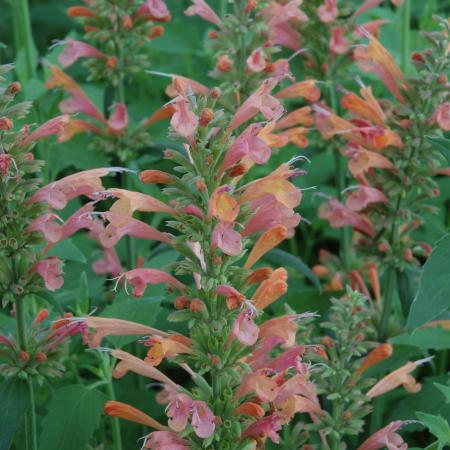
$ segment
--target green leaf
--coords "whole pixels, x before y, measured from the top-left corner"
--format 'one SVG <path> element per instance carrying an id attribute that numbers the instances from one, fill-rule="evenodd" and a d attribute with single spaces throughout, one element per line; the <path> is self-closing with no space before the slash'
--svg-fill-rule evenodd
<path id="1" fill-rule="evenodd" d="M 446 403 L 450 403 L 450 386 L 441 384 L 439 383 L 434 383 L 435 386 L 443 393 L 446 398 Z"/>
<path id="2" fill-rule="evenodd" d="M 299 257 L 290 254 L 283 250 L 279 249 L 273 249 L 264 256 L 264 260 L 266 260 L 274 264 L 279 265 L 286 265 L 298 270 L 306 276 L 321 293 L 322 287 L 320 282 L 316 275 L 312 271 Z"/>
<path id="3" fill-rule="evenodd" d="M 13 379 L 5 379 L 0 384 L 0 397 L 1 401 L 0 416 L 0 450 L 9 450 L 13 436 L 21 424 L 28 405 L 27 384 L 23 381 L 15 378 Z"/>
<path id="4" fill-rule="evenodd" d="M 69 385 L 58 390 L 54 393 L 48 405 L 48 412 L 43 421 L 42 431 L 39 442 L 40 442 L 39 450 L 78 450 L 86 448 L 89 440 L 98 426 L 104 403 L 108 400 L 103 393 L 95 389 L 90 389 L 83 385 Z"/>
<path id="5" fill-rule="evenodd" d="M 396 345 L 414 346 L 422 350 L 434 349 L 435 350 L 444 350 L 450 348 L 450 331 L 439 327 L 427 327 L 425 328 L 417 329 L 411 334 L 402 334 L 391 339 L 390 342 Z"/>
<path id="6" fill-rule="evenodd" d="M 397 278 L 397 288 L 403 312 L 406 318 L 409 314 L 411 305 L 417 293 L 419 286 L 420 281 L 420 277 L 422 272 L 419 268 L 412 266 L 413 267 L 408 267 L 404 270 L 396 272 Z"/>
<path id="7" fill-rule="evenodd" d="M 427 141 L 446 158 L 450 164 L 450 140 L 445 138 L 439 137 L 439 138 L 428 136 L 426 136 Z"/>
<path id="8" fill-rule="evenodd" d="M 72 241 L 71 239 L 66 239 L 56 244 L 54 247 L 52 247 L 48 253 L 49 256 L 55 256 L 63 260 L 67 260 L 74 261 L 82 263 L 86 263 L 86 259 L 84 255 Z"/>
<path id="9" fill-rule="evenodd" d="M 87 276 L 85 271 L 83 271 L 80 277 L 78 293 L 77 298 L 77 306 L 81 314 L 81 315 L 89 313 L 89 307 L 90 301 L 88 281 Z"/>
<path id="10" fill-rule="evenodd" d="M 418 293 L 411 306 L 411 310 L 408 319 L 408 329 L 414 329 L 435 318 L 450 307 L 450 268 L 448 264 L 450 260 L 450 234 L 447 234 L 438 242 L 434 248 L 423 269 Z"/>
<path id="11" fill-rule="evenodd" d="M 433 435 L 437 437 L 439 442 L 438 446 L 439 450 L 450 444 L 450 426 L 448 422 L 440 416 L 437 416 L 420 412 L 417 412 L 416 415 L 425 425 L 430 431 Z"/>
<path id="12" fill-rule="evenodd" d="M 141 299 L 129 298 L 128 297 L 122 300 L 118 298 L 115 299 L 113 304 L 107 307 L 101 315 L 104 317 L 112 317 L 135 322 L 150 326 L 153 325 L 157 317 L 161 310 L 161 303 L 162 297 L 145 297 Z M 109 337 L 108 340 L 112 342 L 117 347 L 122 347 L 136 340 L 136 336 L 123 336 L 119 337 Z"/>

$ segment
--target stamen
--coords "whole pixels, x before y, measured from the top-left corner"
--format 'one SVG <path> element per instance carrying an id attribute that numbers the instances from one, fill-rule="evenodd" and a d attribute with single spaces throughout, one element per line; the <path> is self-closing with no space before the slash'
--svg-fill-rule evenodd
<path id="1" fill-rule="evenodd" d="M 433 360 L 436 357 L 433 355 L 428 357 L 415 361 L 416 366 L 420 366 L 429 362 Z"/>
<path id="2" fill-rule="evenodd" d="M 309 52 L 307 48 L 302 48 L 293 53 L 287 60 L 289 62 L 295 57 L 300 54 Z"/>

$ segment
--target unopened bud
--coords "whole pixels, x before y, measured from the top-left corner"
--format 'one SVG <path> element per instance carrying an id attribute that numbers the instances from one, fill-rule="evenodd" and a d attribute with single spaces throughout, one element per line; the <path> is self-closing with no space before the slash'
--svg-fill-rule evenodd
<path id="1" fill-rule="evenodd" d="M 312 271 L 318 276 L 325 276 L 329 274 L 329 269 L 325 266 L 319 264 L 312 267 Z"/>
<path id="2" fill-rule="evenodd" d="M 378 251 L 380 251 L 382 253 L 388 253 L 390 250 L 390 245 L 386 242 L 381 242 L 377 245 Z"/>
<path id="3" fill-rule="evenodd" d="M 244 8 L 244 12 L 247 13 L 248 13 L 254 10 L 257 6 L 257 1 L 255 0 L 248 0 L 246 5 Z"/>
<path id="4" fill-rule="evenodd" d="M 190 310 L 193 312 L 198 312 L 202 311 L 205 306 L 203 302 L 199 299 L 198 298 L 194 298 L 190 303 Z"/>
<path id="5" fill-rule="evenodd" d="M 140 173 L 140 179 L 143 183 L 148 184 L 172 184 L 172 177 L 168 173 L 158 170 L 145 170 Z"/>
<path id="6" fill-rule="evenodd" d="M 179 296 L 175 298 L 174 305 L 175 309 L 180 310 L 180 309 L 184 309 L 188 307 L 190 302 L 188 298 L 185 296 Z"/>
<path id="7" fill-rule="evenodd" d="M 214 99 L 218 99 L 221 95 L 221 90 L 217 87 L 215 87 L 211 89 L 209 93 L 210 97 Z"/>
<path id="8" fill-rule="evenodd" d="M 334 346 L 333 340 L 328 336 L 324 336 L 322 339 L 322 344 L 329 348 L 333 348 Z"/>
<path id="9" fill-rule="evenodd" d="M 348 421 L 352 419 L 352 414 L 351 412 L 347 410 L 346 412 L 345 410 L 342 416 L 344 420 Z"/>
<path id="10" fill-rule="evenodd" d="M 445 74 L 441 74 L 438 78 L 437 80 L 439 84 L 441 84 L 446 85 L 448 82 L 448 78 Z"/>
<path id="11" fill-rule="evenodd" d="M 38 352 L 36 355 L 36 361 L 40 363 L 46 362 L 47 358 L 46 354 L 42 352 Z"/>
<path id="12" fill-rule="evenodd" d="M 128 15 L 126 15 L 123 20 L 123 25 L 124 29 L 129 30 L 131 30 L 133 26 L 133 22 L 130 16 Z"/>
<path id="13" fill-rule="evenodd" d="M 37 325 L 41 323 L 49 317 L 49 313 L 47 309 L 42 309 L 36 316 L 33 322 L 33 325 Z"/>
<path id="14" fill-rule="evenodd" d="M 116 67 L 118 62 L 117 57 L 113 56 L 109 57 L 108 56 L 107 62 L 107 66 L 110 68 L 114 68 Z"/>
<path id="15" fill-rule="evenodd" d="M 163 35 L 165 30 L 163 26 L 159 25 L 152 27 L 150 31 L 149 36 L 150 39 L 154 39 L 162 35 Z"/>
<path id="16" fill-rule="evenodd" d="M 407 119 L 403 119 L 399 121 L 399 126 L 403 129 L 410 129 L 412 127 L 413 123 L 411 120 Z"/>
<path id="17" fill-rule="evenodd" d="M 13 127 L 13 123 L 8 117 L 2 116 L 4 117 L 0 117 L 0 131 L 8 131 L 12 129 Z"/>
<path id="18" fill-rule="evenodd" d="M 18 82 L 13 82 L 7 87 L 6 92 L 6 93 L 14 96 L 15 95 L 21 91 L 21 84 Z"/>
<path id="19" fill-rule="evenodd" d="M 201 179 L 202 180 L 196 180 L 195 184 L 199 192 L 203 192 L 205 191 L 207 187 L 205 181 Z"/>
<path id="20" fill-rule="evenodd" d="M 403 253 L 403 257 L 405 261 L 409 262 L 413 262 L 414 258 L 414 256 L 411 250 L 412 249 L 405 249 Z"/>
<path id="21" fill-rule="evenodd" d="M 69 8 L 68 7 L 67 14 L 71 17 L 95 17 L 95 13 L 91 10 L 88 8 L 81 6 L 74 6 Z"/>
<path id="22" fill-rule="evenodd" d="M 29 152 L 25 155 L 25 159 L 28 161 L 32 161 L 34 160 L 34 156 L 33 153 Z"/>
<path id="23" fill-rule="evenodd" d="M 171 159 L 174 155 L 174 154 L 173 150 L 169 149 L 165 149 L 163 153 L 165 158 L 167 159 Z"/>
<path id="24" fill-rule="evenodd" d="M 24 351 L 20 351 L 19 356 L 21 360 L 22 361 L 26 363 L 29 361 L 30 357 L 28 353 L 29 352 Z"/>
<path id="25" fill-rule="evenodd" d="M 422 54 L 418 52 L 413 52 L 411 56 L 411 60 L 414 62 L 424 64 L 425 62 L 425 60 Z"/>
<path id="26" fill-rule="evenodd" d="M 214 112 L 212 109 L 208 108 L 205 108 L 201 111 L 199 121 L 200 126 L 205 127 L 209 124 L 214 117 Z"/>
<path id="27" fill-rule="evenodd" d="M 216 65 L 216 69 L 221 72 L 226 72 L 230 71 L 233 67 L 233 60 L 227 55 L 221 55 L 218 59 Z"/>
<path id="28" fill-rule="evenodd" d="M 87 33 L 95 32 L 99 31 L 99 28 L 92 26 L 87 25 L 85 26 L 84 27 L 84 31 Z"/>
<path id="29" fill-rule="evenodd" d="M 237 164 L 230 168 L 230 169 L 228 172 L 229 176 L 231 177 L 235 177 L 244 175 L 247 171 L 248 170 L 246 166 L 243 164 Z"/>
<path id="30" fill-rule="evenodd" d="M 208 36 L 209 38 L 214 40 L 218 38 L 218 31 L 216 30 L 212 30 L 208 32 Z"/>
<path id="31" fill-rule="evenodd" d="M 220 362 L 220 357 L 216 355 L 210 355 L 210 360 L 212 364 L 217 366 L 218 365 L 219 365 L 221 361 Z"/>

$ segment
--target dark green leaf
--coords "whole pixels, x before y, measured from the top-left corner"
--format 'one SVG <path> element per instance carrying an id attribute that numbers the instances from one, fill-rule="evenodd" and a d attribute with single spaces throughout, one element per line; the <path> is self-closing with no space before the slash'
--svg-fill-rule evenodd
<path id="1" fill-rule="evenodd" d="M 317 277 L 312 271 L 301 259 L 296 256 L 290 254 L 283 250 L 279 249 L 273 249 L 264 256 L 264 259 L 274 264 L 279 265 L 286 265 L 298 270 L 309 279 L 320 292 L 322 291 L 321 283 Z"/>
<path id="2" fill-rule="evenodd" d="M 95 389 L 91 389 L 82 385 L 70 385 L 57 390 L 53 395 L 48 405 L 48 412 L 43 421 L 42 431 L 39 442 L 40 443 L 39 450 L 78 450 L 86 448 L 89 440 L 98 426 L 104 403 L 107 399 L 104 394 Z"/>
<path id="3" fill-rule="evenodd" d="M 0 384 L 0 397 L 1 401 L 0 416 L 0 450 L 9 450 L 12 438 L 22 422 L 28 406 L 27 383 L 15 378 L 13 379 L 5 379 Z"/>
<path id="4" fill-rule="evenodd" d="M 439 138 L 428 136 L 426 136 L 427 141 L 437 150 L 450 162 L 450 140 L 445 138 L 439 137 Z"/>
<path id="5" fill-rule="evenodd" d="M 53 247 L 51 249 L 48 253 L 49 256 L 55 256 L 59 258 L 64 261 L 64 260 L 77 261 L 75 262 L 85 263 L 86 259 L 82 252 L 78 248 L 72 241 L 71 239 L 65 239 L 57 244 Z"/>
<path id="6" fill-rule="evenodd" d="M 448 263 L 450 260 L 450 234 L 448 234 L 437 243 L 424 267 L 420 282 L 419 290 L 412 304 L 410 314 L 408 320 L 408 329 L 414 329 L 435 318 L 450 307 L 450 268 Z"/>
<path id="7" fill-rule="evenodd" d="M 414 267 L 408 267 L 402 271 L 397 271 L 397 287 L 400 300 L 404 316 L 408 317 L 411 305 L 417 293 L 419 286 L 421 273 L 422 273 L 421 269 Z"/>
<path id="8" fill-rule="evenodd" d="M 435 386 L 443 393 L 446 398 L 446 402 L 449 403 L 450 403 L 450 386 L 441 384 L 439 383 L 435 383 Z"/>
<path id="9" fill-rule="evenodd" d="M 423 422 L 434 436 L 438 438 L 439 443 L 438 446 L 439 450 L 443 449 L 445 446 L 450 444 L 450 426 L 448 422 L 440 416 L 433 415 L 420 412 L 415 413 L 419 419 Z"/>
<path id="10" fill-rule="evenodd" d="M 427 327 L 425 328 L 417 329 L 411 334 L 402 334 L 391 339 L 391 343 L 398 345 L 413 346 L 423 350 L 431 349 L 438 350 L 450 349 L 450 331 L 439 327 Z"/>
<path id="11" fill-rule="evenodd" d="M 89 302 L 90 298 L 89 293 L 89 289 L 87 276 L 85 271 L 83 271 L 80 277 L 78 293 L 77 300 L 77 306 L 81 314 L 87 314 L 89 311 Z"/>

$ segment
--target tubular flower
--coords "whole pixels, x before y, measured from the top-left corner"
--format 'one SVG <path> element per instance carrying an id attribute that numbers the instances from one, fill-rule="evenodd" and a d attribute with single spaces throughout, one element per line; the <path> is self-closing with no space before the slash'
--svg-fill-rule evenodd
<path id="1" fill-rule="evenodd" d="M 157 431 L 149 434 L 146 440 L 145 444 L 145 448 L 152 450 L 164 450 L 168 449 L 175 450 L 189 450 L 188 443 L 186 440 L 180 438 L 173 433 L 166 431 Z"/>
<path id="2" fill-rule="evenodd" d="M 193 5 L 186 9 L 185 14 L 189 16 L 198 15 L 203 19 L 221 28 L 223 26 L 222 22 L 215 12 L 214 12 L 204 0 L 192 0 Z"/>
<path id="3" fill-rule="evenodd" d="M 255 307 L 260 310 L 264 309 L 287 292 L 287 271 L 283 268 L 277 268 L 268 279 L 263 281 L 253 295 L 252 300 Z"/>
<path id="4" fill-rule="evenodd" d="M 63 263 L 58 257 L 52 256 L 37 262 L 31 269 L 32 274 L 34 272 L 40 275 L 44 281 L 46 289 L 50 291 L 54 291 L 62 287 L 64 280 L 62 276 L 62 269 Z"/>
<path id="5" fill-rule="evenodd" d="M 415 393 L 421 390 L 421 384 L 416 382 L 415 378 L 410 373 L 424 363 L 429 362 L 430 358 L 407 363 L 403 366 L 389 374 L 382 379 L 368 391 L 367 395 L 370 399 L 387 393 L 401 385 L 409 392 Z"/>
<path id="6" fill-rule="evenodd" d="M 320 97 L 320 90 L 316 86 L 316 80 L 307 80 L 305 81 L 297 82 L 283 89 L 276 94 L 276 98 L 283 99 L 298 98 L 302 97 L 309 101 L 314 102 L 318 101 Z"/>
<path id="7" fill-rule="evenodd" d="M 108 416 L 120 418 L 127 420 L 159 430 L 165 430 L 166 428 L 154 419 L 149 416 L 141 411 L 125 403 L 120 402 L 116 401 L 108 401 L 104 407 L 104 411 Z"/>
<path id="8" fill-rule="evenodd" d="M 384 448 L 388 448 L 390 450 L 408 450 L 408 445 L 403 440 L 401 436 L 396 432 L 401 428 L 404 423 L 403 421 L 394 421 L 385 427 L 376 432 L 365 441 L 363 443 L 357 450 L 379 450 Z"/>
<path id="9" fill-rule="evenodd" d="M 258 326 L 254 323 L 255 312 L 251 309 L 243 310 L 238 316 L 233 324 L 232 329 L 231 336 L 237 339 L 241 344 L 251 346 L 255 344 L 258 338 L 259 330 Z"/>
<path id="10" fill-rule="evenodd" d="M 172 358 L 180 354 L 192 354 L 192 341 L 184 336 L 180 335 L 171 335 L 162 338 L 160 337 L 152 337 L 144 341 L 145 345 L 151 347 L 144 361 L 147 362 L 153 366 L 156 366 L 160 364 L 164 358 Z"/>
<path id="11" fill-rule="evenodd" d="M 64 51 L 60 53 L 59 58 L 59 62 L 63 68 L 67 68 L 76 62 L 80 58 L 84 57 L 88 58 L 107 59 L 106 55 L 94 47 L 84 42 L 75 40 L 69 37 L 65 42 L 65 46 Z"/>
<path id="12" fill-rule="evenodd" d="M 365 371 L 374 365 L 388 358 L 392 355 L 393 349 L 391 344 L 382 343 L 378 345 L 368 354 L 357 371 L 358 374 L 362 374 Z"/>
<path id="13" fill-rule="evenodd" d="M 244 436 L 250 437 L 254 437 L 255 439 L 268 438 L 277 445 L 281 441 L 278 433 L 281 429 L 285 419 L 280 415 L 274 414 L 262 418 L 250 425 L 244 432 Z"/>

